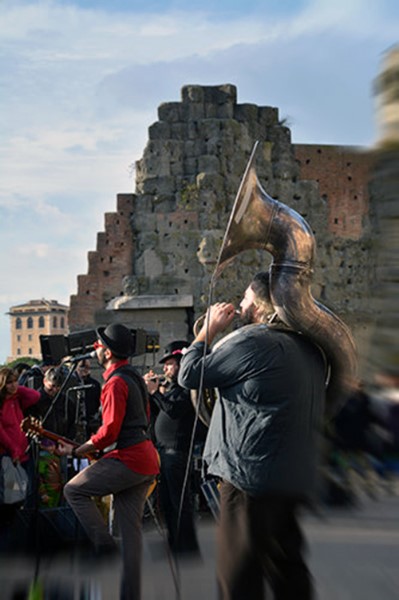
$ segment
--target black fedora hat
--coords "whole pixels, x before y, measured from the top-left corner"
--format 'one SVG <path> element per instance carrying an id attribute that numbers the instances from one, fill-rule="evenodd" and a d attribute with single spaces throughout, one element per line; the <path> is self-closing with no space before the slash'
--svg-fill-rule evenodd
<path id="1" fill-rule="evenodd" d="M 96 331 L 99 338 L 107 348 L 118 357 L 125 358 L 134 354 L 134 347 L 135 345 L 133 336 L 130 330 L 122 324 L 118 323 L 114 323 L 104 327 L 99 327 Z"/>
<path id="2" fill-rule="evenodd" d="M 170 343 L 165 347 L 164 354 L 162 358 L 158 363 L 162 364 L 171 358 L 177 358 L 179 361 L 182 355 L 182 350 L 190 345 L 187 341 L 177 340 Z"/>

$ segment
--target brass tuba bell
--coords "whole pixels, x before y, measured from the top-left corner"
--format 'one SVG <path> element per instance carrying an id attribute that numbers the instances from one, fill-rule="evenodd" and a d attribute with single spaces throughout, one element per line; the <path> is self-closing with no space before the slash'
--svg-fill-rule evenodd
<path id="1" fill-rule="evenodd" d="M 326 413 L 333 414 L 346 398 L 353 386 L 357 371 L 357 354 L 355 344 L 349 329 L 336 315 L 312 296 L 311 287 L 315 254 L 315 239 L 312 231 L 305 219 L 293 209 L 269 196 L 262 187 L 257 177 L 253 162 L 256 146 L 255 146 L 234 203 L 219 255 L 215 272 L 215 278 L 242 251 L 250 249 L 264 249 L 272 255 L 272 262 L 269 269 L 271 301 L 280 320 L 289 327 L 307 336 L 323 350 L 328 368 L 326 379 Z"/>

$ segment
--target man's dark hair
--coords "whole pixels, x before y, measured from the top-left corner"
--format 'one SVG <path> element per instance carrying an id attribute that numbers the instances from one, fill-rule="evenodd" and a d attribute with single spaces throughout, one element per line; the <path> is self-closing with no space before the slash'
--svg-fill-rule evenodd
<path id="1" fill-rule="evenodd" d="M 61 387 L 65 380 L 65 376 L 61 369 L 60 369 L 56 367 L 50 367 L 45 373 L 43 378 L 50 382 L 54 385 L 58 387 Z"/>
<path id="2" fill-rule="evenodd" d="M 268 271 L 264 272 L 258 272 L 254 277 L 250 285 L 256 297 L 254 303 L 258 310 L 258 314 L 262 322 L 267 322 L 269 317 L 274 311 L 270 295 L 270 283 L 269 281 L 270 275 Z"/>
<path id="3" fill-rule="evenodd" d="M 264 272 L 258 272 L 254 277 L 251 283 L 251 287 L 258 298 L 263 301 L 267 302 L 271 302 L 270 295 L 270 287 L 269 278 L 270 276 L 268 271 Z"/>

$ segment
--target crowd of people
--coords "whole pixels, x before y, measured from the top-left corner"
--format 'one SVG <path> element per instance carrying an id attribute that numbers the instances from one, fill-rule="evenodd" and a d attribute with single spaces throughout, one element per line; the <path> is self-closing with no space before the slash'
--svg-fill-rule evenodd
<path id="1" fill-rule="evenodd" d="M 122 555 L 121 600 L 141 599 L 142 524 L 146 500 L 152 500 L 164 524 L 168 548 L 174 559 L 201 557 L 196 525 L 196 508 L 193 502 L 193 448 L 200 446 L 207 475 L 215 479 L 220 497 L 217 542 L 217 589 L 220 600 L 264 599 L 266 578 L 277 600 L 313 598 L 313 581 L 307 565 L 300 515 L 302 508 L 318 501 L 334 502 L 331 482 L 341 476 L 341 489 L 350 489 L 348 464 L 362 470 L 374 469 L 388 479 L 393 467 L 388 460 L 399 453 L 396 403 L 376 402 L 360 383 L 331 423 L 324 423 L 326 365 L 321 351 L 312 341 L 279 321 L 270 298 L 269 273 L 258 273 L 248 285 L 240 305 L 241 326 L 215 342 L 230 329 L 237 311 L 231 303 L 219 302 L 209 308 L 203 325 L 193 341 L 177 340 L 167 343 L 160 363 L 163 373 L 152 370 L 142 374 L 129 363 L 135 348 L 130 330 L 119 322 L 98 329 L 94 346 L 97 363 L 103 370 L 103 385 L 90 375 L 90 361 L 84 358 L 72 374 L 65 363 L 17 370 L 6 367 L 0 369 L 0 457 L 5 454 L 24 466 L 31 479 L 25 505 L 0 505 L 1 549 L 7 549 L 18 512 L 32 505 L 43 509 L 66 504 L 71 508 L 91 544 L 93 559 L 99 561 Z M 197 418 L 191 392 L 202 387 L 219 389 L 208 429 Z M 118 542 L 96 499 L 111 495 Z M 38 442 L 30 443 L 20 424 L 28 417 L 42 423 Z M 319 486 L 324 473 L 334 474 Z"/>

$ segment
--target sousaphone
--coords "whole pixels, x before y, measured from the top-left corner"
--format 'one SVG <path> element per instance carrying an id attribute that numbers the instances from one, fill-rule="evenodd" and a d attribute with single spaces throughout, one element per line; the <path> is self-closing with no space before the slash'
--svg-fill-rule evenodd
<path id="1" fill-rule="evenodd" d="M 223 240 L 213 278 L 217 278 L 225 267 L 242 251 L 250 249 L 264 249 L 272 255 L 272 262 L 269 268 L 271 300 L 279 319 L 287 326 L 308 337 L 323 350 L 328 367 L 326 373 L 326 412 L 330 415 L 336 412 L 352 389 L 357 371 L 357 354 L 355 344 L 349 329 L 340 318 L 313 297 L 311 291 L 315 254 L 315 239 L 311 228 L 302 216 L 293 209 L 269 196 L 262 187 L 259 181 L 253 164 L 257 143 L 253 150 L 236 197 Z M 199 414 L 204 422 L 209 422 L 216 393 L 212 391 L 205 391 L 205 398 Z"/>

